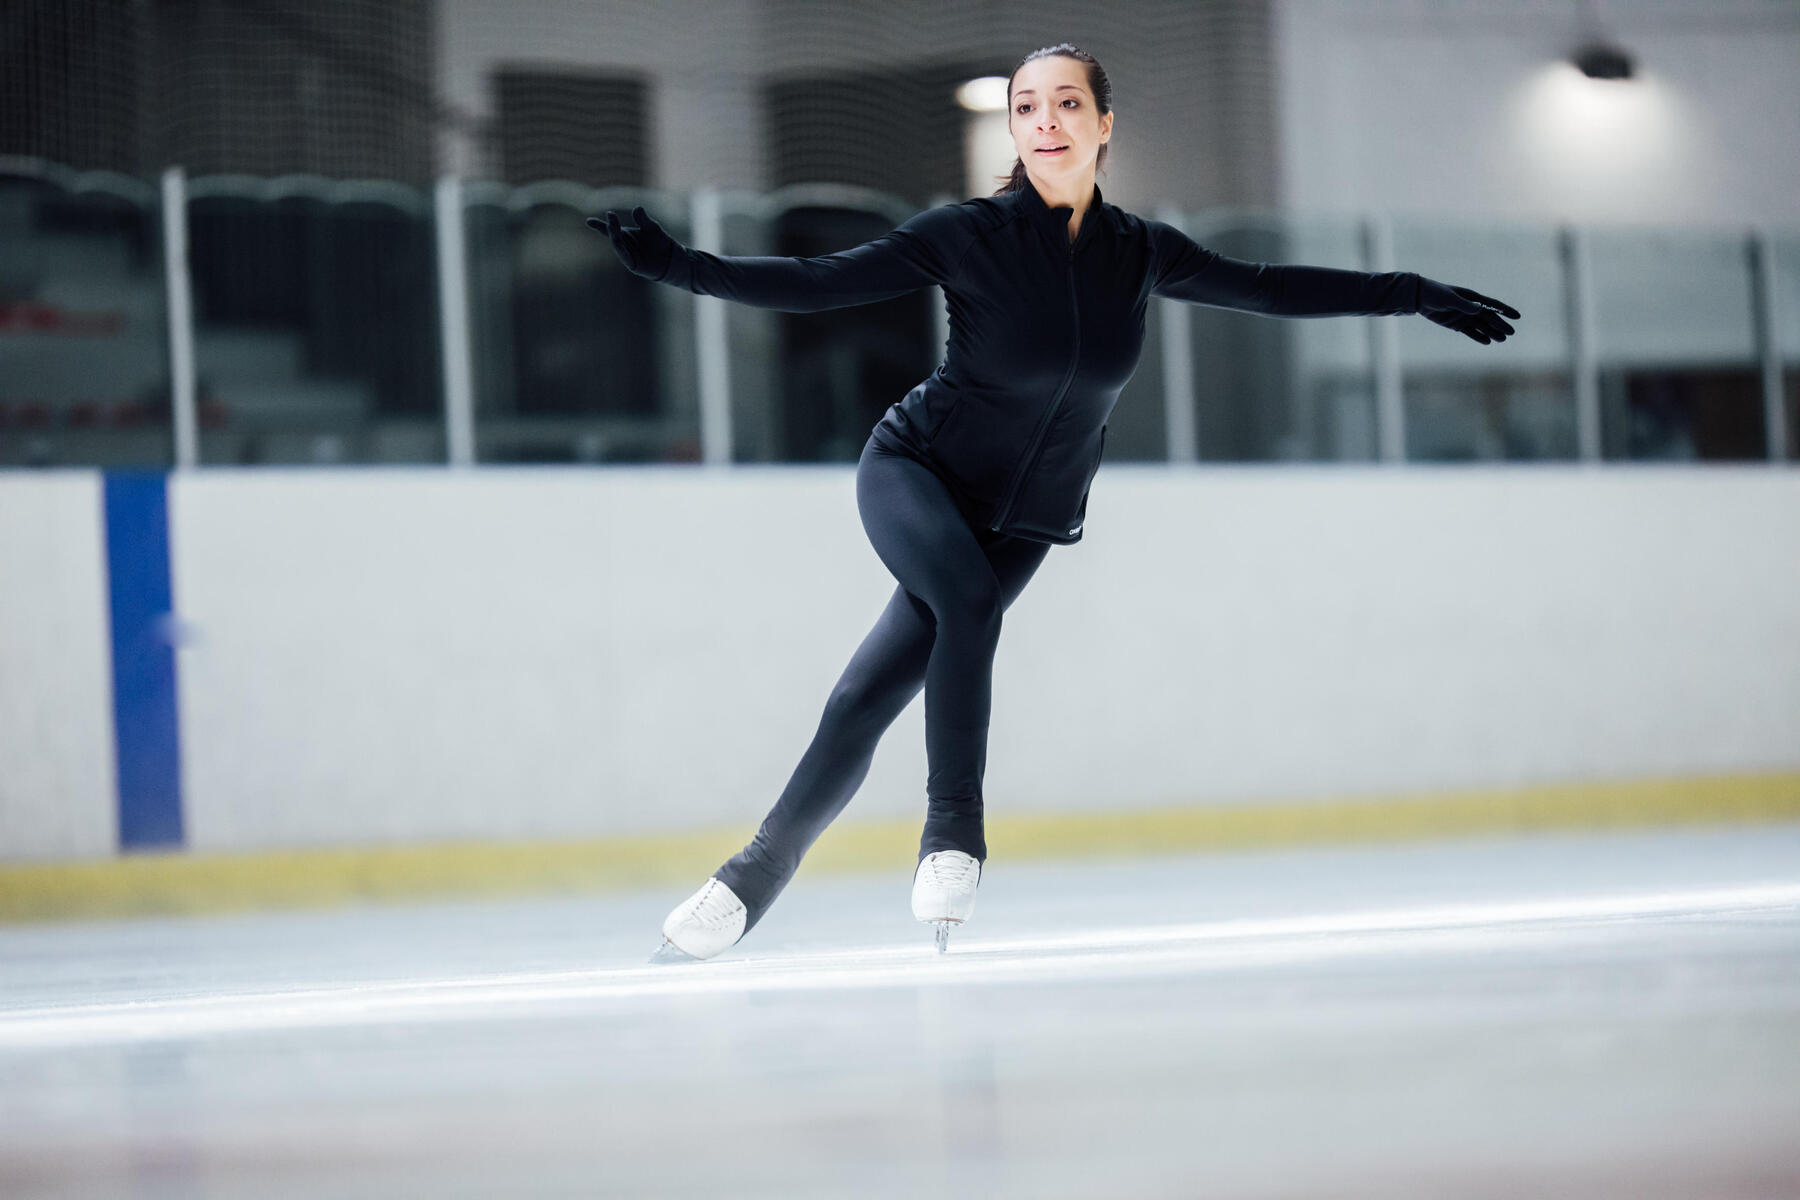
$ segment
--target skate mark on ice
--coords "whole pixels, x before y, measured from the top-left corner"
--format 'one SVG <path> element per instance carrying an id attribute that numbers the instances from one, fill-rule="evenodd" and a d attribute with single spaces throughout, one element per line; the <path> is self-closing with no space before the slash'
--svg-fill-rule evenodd
<path id="1" fill-rule="evenodd" d="M 948 955 L 918 944 L 767 957 L 723 957 L 677 972 L 653 965 L 248 991 L 99 1004 L 0 1009 L 0 1053 L 57 1046 L 167 1040 L 304 1028 L 581 1015 L 608 1001 L 775 990 L 840 989 L 1112 979 L 1226 970 L 1388 953 L 1454 953 L 1539 939 L 1574 938 L 1609 923 L 1667 921 L 1800 911 L 1800 883 L 1782 882 L 1747 887 L 1579 897 L 1106 929 L 1001 940 L 967 939 Z"/>

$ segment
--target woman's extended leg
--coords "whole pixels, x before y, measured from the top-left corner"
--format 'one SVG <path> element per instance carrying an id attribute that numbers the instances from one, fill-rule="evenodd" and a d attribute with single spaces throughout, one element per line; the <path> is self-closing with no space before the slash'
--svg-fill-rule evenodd
<path id="1" fill-rule="evenodd" d="M 751 842 L 714 874 L 745 902 L 751 929 L 791 878 L 805 852 L 854 795 L 866 777 L 879 738 L 922 688 L 926 688 L 930 807 L 921 856 L 932 849 L 958 848 L 982 858 L 980 778 L 985 764 L 985 737 L 993 647 L 987 633 L 998 626 L 981 608 L 995 594 L 1002 609 L 1011 605 L 1044 558 L 1049 545 L 971 529 L 939 479 L 918 463 L 879 450 L 871 443 L 865 449 L 857 474 L 859 508 L 878 554 L 893 570 L 890 554 L 905 564 L 906 577 L 935 595 L 948 612 L 952 596 L 966 603 L 953 614 L 954 627 L 974 608 L 980 704 L 936 704 L 928 676 L 936 659 L 940 621 L 931 603 L 909 588 L 905 576 L 833 688 L 817 730 L 783 792 Z M 956 588 L 938 586 L 934 557 L 976 577 L 974 604 Z M 953 629 L 950 646 L 969 645 L 966 628 Z M 958 722 L 972 722 L 982 735 L 978 741 L 966 736 Z M 949 671 L 949 688 L 974 686 Z M 948 729 L 933 737 L 934 718 Z"/>
<path id="2" fill-rule="evenodd" d="M 903 589 L 926 604 L 937 626 L 924 680 L 928 813 L 919 856 L 942 849 L 958 849 L 982 862 L 986 856 L 982 791 L 991 703 L 992 666 L 1006 605 L 1001 584 L 984 544 L 992 532 L 970 528 L 947 488 L 926 466 L 907 457 L 876 457 L 857 475 L 859 509 L 872 546 Z M 1048 548 L 1040 543 L 1028 543 L 1036 549 L 1029 557 L 1034 568 Z"/>

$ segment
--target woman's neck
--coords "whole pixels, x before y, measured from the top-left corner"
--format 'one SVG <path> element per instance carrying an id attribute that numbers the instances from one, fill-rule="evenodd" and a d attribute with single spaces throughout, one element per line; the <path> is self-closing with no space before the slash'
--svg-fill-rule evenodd
<path id="1" fill-rule="evenodd" d="M 1075 182 L 1064 184 L 1060 189 L 1039 179 L 1027 170 L 1028 179 L 1048 208 L 1069 207 L 1073 209 L 1069 223 L 1069 237 L 1073 242 L 1092 200 L 1095 184 L 1095 172 L 1089 172 Z"/>

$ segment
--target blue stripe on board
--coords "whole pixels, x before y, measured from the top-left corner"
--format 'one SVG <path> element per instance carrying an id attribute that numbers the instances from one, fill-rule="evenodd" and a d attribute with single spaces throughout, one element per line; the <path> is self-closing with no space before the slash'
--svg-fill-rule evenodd
<path id="1" fill-rule="evenodd" d="M 166 479 L 162 473 L 106 472 L 104 479 L 106 535 L 110 607 L 120 849 L 181 845 L 184 837 L 180 788 L 180 762 L 168 534 Z"/>

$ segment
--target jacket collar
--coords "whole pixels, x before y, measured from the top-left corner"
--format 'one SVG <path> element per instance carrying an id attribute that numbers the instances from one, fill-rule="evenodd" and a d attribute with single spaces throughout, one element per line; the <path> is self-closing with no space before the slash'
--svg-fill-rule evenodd
<path id="1" fill-rule="evenodd" d="M 1015 194 L 1018 205 L 1030 221 L 1047 235 L 1058 248 L 1070 253 L 1087 238 L 1088 230 L 1098 216 L 1104 199 L 1096 181 L 1091 203 L 1082 221 L 1075 243 L 1071 243 L 1068 236 L 1068 223 L 1073 214 L 1073 207 L 1068 205 L 1053 207 L 1047 206 L 1028 176 Z"/>

